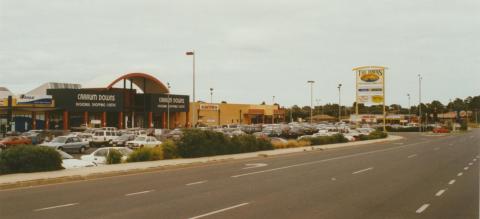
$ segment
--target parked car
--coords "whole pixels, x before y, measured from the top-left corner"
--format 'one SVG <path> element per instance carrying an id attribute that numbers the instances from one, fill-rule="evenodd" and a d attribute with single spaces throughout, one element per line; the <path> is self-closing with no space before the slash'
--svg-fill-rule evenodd
<path id="1" fill-rule="evenodd" d="M 135 139 L 135 135 L 131 134 L 124 134 L 120 136 L 119 136 L 113 140 L 112 141 L 111 143 L 113 147 L 121 146 L 120 147 L 126 146 L 126 144 L 127 142 Z"/>
<path id="2" fill-rule="evenodd" d="M 138 136 L 132 141 L 128 141 L 127 143 L 127 147 L 134 149 L 138 148 L 149 147 L 151 148 L 159 146 L 163 143 L 154 137 L 150 136 Z"/>
<path id="3" fill-rule="evenodd" d="M 91 167 L 96 166 L 96 164 L 92 162 L 73 158 L 74 157 L 69 154 L 68 154 L 63 151 L 57 150 L 57 151 L 60 155 L 62 159 L 62 167 L 64 167 L 66 169 L 72 169 L 86 167 Z"/>
<path id="4" fill-rule="evenodd" d="M 65 151 L 69 151 L 83 153 L 89 148 L 89 144 L 88 143 L 81 140 L 80 138 L 72 136 L 59 136 L 55 138 L 52 141 L 41 144 L 40 145 L 40 146 L 44 146 L 51 147 L 55 149 Z"/>
<path id="5" fill-rule="evenodd" d="M 31 140 L 28 138 L 21 136 L 11 136 L 0 140 L 0 147 L 4 149 L 6 149 L 13 146 L 20 145 L 26 145 L 31 144 Z"/>
<path id="6" fill-rule="evenodd" d="M 106 164 L 106 159 L 111 150 L 116 150 L 122 154 L 122 161 L 125 161 L 130 153 L 134 152 L 130 149 L 125 147 L 103 147 L 105 148 L 100 148 L 96 150 L 90 154 L 81 156 L 81 160 L 86 161 L 92 162 L 98 165 L 99 164 Z"/>
<path id="7" fill-rule="evenodd" d="M 438 128 L 434 128 L 433 130 L 433 133 L 450 133 L 450 130 L 446 128 L 442 127 Z"/>
<path id="8" fill-rule="evenodd" d="M 119 136 L 121 136 L 121 133 L 117 131 L 105 130 L 96 130 L 94 133 L 93 139 L 90 143 L 91 146 L 94 147 L 110 145 L 113 140 Z"/>

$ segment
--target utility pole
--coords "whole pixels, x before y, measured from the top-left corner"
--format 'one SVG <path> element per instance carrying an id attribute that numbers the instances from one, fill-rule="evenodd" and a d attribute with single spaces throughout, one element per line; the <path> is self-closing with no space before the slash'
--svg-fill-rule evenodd
<path id="1" fill-rule="evenodd" d="M 316 83 L 312 80 L 310 80 L 306 82 L 310 84 L 310 92 L 311 96 L 310 101 L 311 99 L 310 104 L 310 122 L 312 125 L 313 121 L 313 84 Z"/>
<path id="2" fill-rule="evenodd" d="M 341 90 L 342 84 L 338 84 L 338 88 L 337 86 L 339 93 L 339 100 L 338 104 L 339 106 L 338 117 L 340 123 L 341 121 Z"/>
<path id="3" fill-rule="evenodd" d="M 409 118 L 408 116 L 409 120 L 408 119 L 409 123 L 411 122 L 410 118 L 411 120 L 411 97 L 409 93 L 407 93 L 408 100 L 409 114 Z"/>
<path id="4" fill-rule="evenodd" d="M 419 83 L 419 104 L 418 108 L 419 112 L 419 132 L 422 132 L 422 112 L 421 109 L 422 111 L 421 103 L 422 105 L 421 96 L 421 87 L 422 77 L 419 73 L 418 75 Z"/>
<path id="5" fill-rule="evenodd" d="M 213 93 L 214 89 L 212 88 L 210 88 L 210 102 L 212 105 L 213 101 Z"/>
<path id="6" fill-rule="evenodd" d="M 195 100 L 196 102 L 195 93 L 195 57 L 195 53 L 193 50 L 191 51 L 186 52 L 187 57 L 188 56 L 192 56 L 193 61 L 192 66 L 193 78 L 193 82 L 192 89 L 193 87 L 192 96 L 193 100 L 192 101 L 193 105 L 192 106 L 192 126 L 193 128 L 196 124 L 196 111 Z"/>
<path id="7" fill-rule="evenodd" d="M 167 94 L 167 129 L 170 130 L 170 89 L 171 87 L 169 82 L 167 82 L 168 90 L 169 92 Z"/>

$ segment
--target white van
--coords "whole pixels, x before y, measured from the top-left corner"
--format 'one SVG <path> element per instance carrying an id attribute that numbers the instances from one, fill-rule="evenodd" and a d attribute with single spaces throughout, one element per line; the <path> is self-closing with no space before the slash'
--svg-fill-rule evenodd
<path id="1" fill-rule="evenodd" d="M 90 143 L 92 147 L 110 145 L 113 140 L 119 136 L 121 136 L 121 133 L 117 131 L 105 130 L 97 130 L 94 132 L 93 139 Z"/>

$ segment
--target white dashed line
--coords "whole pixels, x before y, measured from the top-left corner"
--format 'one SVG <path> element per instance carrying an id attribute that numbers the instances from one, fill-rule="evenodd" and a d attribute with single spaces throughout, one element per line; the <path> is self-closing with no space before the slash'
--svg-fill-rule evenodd
<path id="1" fill-rule="evenodd" d="M 455 183 L 457 181 L 455 180 L 450 180 L 448 184 L 451 185 Z"/>
<path id="2" fill-rule="evenodd" d="M 467 167 L 464 167 L 464 170 L 468 170 L 469 169 L 468 165 Z"/>
<path id="3" fill-rule="evenodd" d="M 433 149 L 436 150 L 434 151 L 441 149 L 437 147 Z"/>
<path id="4" fill-rule="evenodd" d="M 458 176 L 462 176 L 463 174 L 463 172 L 461 172 L 456 175 Z"/>
<path id="5" fill-rule="evenodd" d="M 471 162 L 467 165 L 471 165 L 470 166 L 474 164 Z"/>
<path id="6" fill-rule="evenodd" d="M 478 160 L 476 159 L 475 157 L 473 160 L 474 162 Z"/>
<path id="7" fill-rule="evenodd" d="M 197 185 L 198 184 L 202 184 L 207 182 L 207 180 L 202 181 L 194 182 L 186 184 L 186 186 Z"/>
<path id="8" fill-rule="evenodd" d="M 353 172 L 352 174 L 356 174 L 371 170 L 373 169 L 373 167 L 369 167 L 369 168 L 364 169 Z"/>
<path id="9" fill-rule="evenodd" d="M 411 155 L 410 155 L 406 158 L 412 158 L 417 156 L 417 154 L 413 154 Z"/>
<path id="10" fill-rule="evenodd" d="M 445 191 L 445 189 L 441 189 L 443 190 L 440 190 L 434 195 L 438 197 L 441 196 Z"/>
<path id="11" fill-rule="evenodd" d="M 190 219 L 196 219 L 208 216 L 219 213 L 229 210 L 240 207 L 250 204 L 248 203 L 244 203 L 237 205 L 233 206 L 218 210 L 214 211 L 208 213 L 193 217 L 189 218 Z"/>
<path id="12" fill-rule="evenodd" d="M 149 193 L 155 191 L 153 190 L 148 190 L 144 191 L 132 193 L 125 194 L 125 196 L 131 196 L 143 194 Z"/>
<path id="13" fill-rule="evenodd" d="M 419 213 L 417 214 L 421 213 L 427 209 L 430 205 L 431 204 L 425 204 L 423 205 L 415 211 L 417 212 L 415 213 Z"/>
<path id="14" fill-rule="evenodd" d="M 35 211 L 41 211 L 55 209 L 57 208 L 68 207 L 80 204 L 78 203 L 71 203 L 67 204 L 61 205 L 49 207 L 37 209 L 33 210 Z"/>

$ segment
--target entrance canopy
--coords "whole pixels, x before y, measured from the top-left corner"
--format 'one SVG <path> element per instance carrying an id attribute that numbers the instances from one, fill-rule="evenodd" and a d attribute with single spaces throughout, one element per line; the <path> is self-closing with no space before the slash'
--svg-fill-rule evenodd
<path id="1" fill-rule="evenodd" d="M 145 93 L 156 94 L 169 93 L 169 91 L 167 87 L 161 82 L 156 78 L 148 74 L 142 73 L 130 73 L 122 76 L 118 78 L 111 83 L 107 86 L 107 89 L 111 89 L 114 85 L 123 80 L 127 80 L 134 84 L 138 87 Z M 125 85 L 126 87 L 129 85 Z"/>

